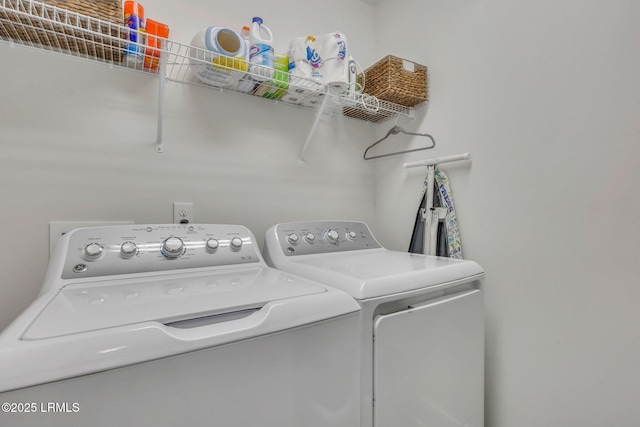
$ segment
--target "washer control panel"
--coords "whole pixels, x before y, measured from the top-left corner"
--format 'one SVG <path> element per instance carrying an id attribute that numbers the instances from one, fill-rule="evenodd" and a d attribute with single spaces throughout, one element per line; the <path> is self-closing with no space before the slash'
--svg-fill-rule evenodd
<path id="1" fill-rule="evenodd" d="M 377 248 L 381 247 L 375 239 L 367 225 L 363 222 L 349 221 L 310 221 L 306 222 L 296 222 L 279 224 L 271 228 L 267 233 L 267 240 L 275 239 L 278 243 L 283 254 L 289 256 L 315 254 L 336 252 Z"/>
<path id="2" fill-rule="evenodd" d="M 166 225 L 131 225 L 96 227 L 76 229 L 62 237 L 56 250 L 65 252 L 60 278 L 65 279 L 105 276 L 183 269 L 200 268 L 262 262 L 253 235 L 246 227 L 238 225 L 194 224 L 168 224 Z"/>

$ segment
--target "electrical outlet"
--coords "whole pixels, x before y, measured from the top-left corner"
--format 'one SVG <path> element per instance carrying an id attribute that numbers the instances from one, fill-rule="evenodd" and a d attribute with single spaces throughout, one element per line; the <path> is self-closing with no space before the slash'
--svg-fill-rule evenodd
<path id="1" fill-rule="evenodd" d="M 49 239 L 50 247 L 49 253 L 50 255 L 59 237 L 74 229 L 79 228 L 98 226 L 121 225 L 130 225 L 135 223 L 132 221 L 124 220 L 126 221 L 55 221 L 49 223 L 50 233 Z"/>
<path id="2" fill-rule="evenodd" d="M 173 202 L 173 222 L 183 224 L 194 223 L 194 212 L 193 203 L 181 203 Z"/>

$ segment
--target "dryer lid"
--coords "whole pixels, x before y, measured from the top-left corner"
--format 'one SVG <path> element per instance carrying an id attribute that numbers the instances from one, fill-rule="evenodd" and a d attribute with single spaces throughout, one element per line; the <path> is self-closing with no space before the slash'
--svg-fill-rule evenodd
<path id="1" fill-rule="evenodd" d="M 225 269 L 216 272 L 167 275 L 134 279 L 124 279 L 68 285 L 64 287 L 37 313 L 21 338 L 25 340 L 38 340 L 135 324 L 148 321 L 155 321 L 166 324 L 221 314 L 228 314 L 261 307 L 268 302 L 327 292 L 325 288 L 316 284 L 267 267 L 257 266 Z"/>
<path id="2" fill-rule="evenodd" d="M 344 291 L 359 300 L 395 294 L 453 282 L 483 274 L 482 268 L 473 261 L 430 256 L 392 251 L 380 248 L 339 253 L 306 255 L 293 258 L 284 266 L 284 270 Z"/>

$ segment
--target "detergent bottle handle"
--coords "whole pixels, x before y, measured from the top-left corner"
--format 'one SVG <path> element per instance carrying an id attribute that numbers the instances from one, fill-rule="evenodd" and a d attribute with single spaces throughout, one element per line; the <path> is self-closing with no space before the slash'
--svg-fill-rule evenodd
<path id="1" fill-rule="evenodd" d="M 257 30 L 253 35 L 254 39 L 257 41 L 265 43 L 271 43 L 273 40 L 273 35 L 271 31 L 268 27 L 261 23 L 257 25 Z M 263 38 L 263 29 L 266 34 L 267 34 L 268 38 Z"/>

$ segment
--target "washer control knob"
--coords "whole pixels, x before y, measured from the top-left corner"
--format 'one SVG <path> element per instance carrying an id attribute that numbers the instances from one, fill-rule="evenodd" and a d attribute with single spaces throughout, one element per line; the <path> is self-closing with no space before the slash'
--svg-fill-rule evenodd
<path id="1" fill-rule="evenodd" d="M 126 259 L 135 256 L 137 253 L 138 249 L 136 244 L 132 242 L 126 242 L 121 245 L 120 252 L 121 257 Z"/>
<path id="2" fill-rule="evenodd" d="M 88 260 L 95 260 L 99 258 L 103 253 L 104 249 L 102 245 L 96 243 L 92 243 L 87 245 L 84 249 L 84 257 Z"/>
<path id="3" fill-rule="evenodd" d="M 177 258 L 183 253 L 184 249 L 184 242 L 180 238 L 174 237 L 170 237 L 163 242 L 161 251 L 164 256 L 168 258 Z"/>
<path id="4" fill-rule="evenodd" d="M 230 242 L 230 246 L 233 251 L 237 251 L 241 249 L 243 243 L 241 238 L 237 237 L 233 237 Z"/>
<path id="5" fill-rule="evenodd" d="M 316 238 L 315 234 L 311 233 L 307 233 L 304 235 L 304 239 L 307 243 L 311 244 L 314 243 Z"/>
<path id="6" fill-rule="evenodd" d="M 295 244 L 298 242 L 299 238 L 297 234 L 296 233 L 292 233 L 287 236 L 287 241 L 291 244 Z"/>
<path id="7" fill-rule="evenodd" d="M 326 238 L 330 243 L 337 244 L 338 242 L 339 235 L 337 231 L 329 229 L 326 233 Z"/>
<path id="8" fill-rule="evenodd" d="M 206 243 L 205 248 L 208 253 L 212 253 L 216 251 L 219 246 L 219 242 L 216 238 L 211 238 L 206 241 Z"/>
<path id="9" fill-rule="evenodd" d="M 346 238 L 350 241 L 354 241 L 356 239 L 357 235 L 354 231 L 351 231 L 346 233 Z"/>

